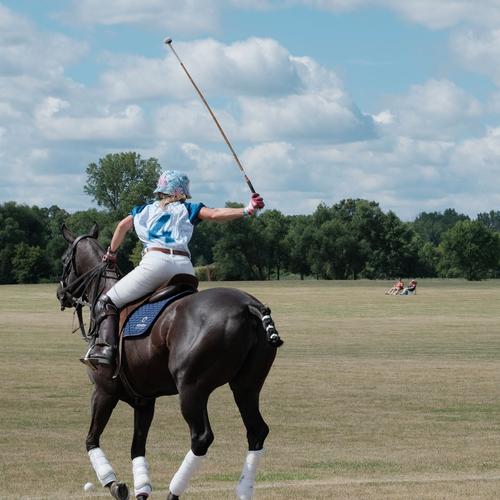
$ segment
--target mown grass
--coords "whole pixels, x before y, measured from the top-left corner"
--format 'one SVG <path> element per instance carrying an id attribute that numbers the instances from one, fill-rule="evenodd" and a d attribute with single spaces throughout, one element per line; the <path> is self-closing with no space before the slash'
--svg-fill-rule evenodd
<path id="1" fill-rule="evenodd" d="M 392 297 L 382 294 L 387 282 L 325 282 L 217 283 L 212 286 L 239 286 L 271 306 L 274 319 L 285 341 L 261 395 L 262 411 L 271 428 L 256 490 L 255 499 L 326 498 L 497 498 L 500 494 L 500 309 L 498 305 L 500 282 L 467 283 L 460 281 L 423 280 L 415 297 Z M 72 313 L 59 311 L 54 285 L 0 286 L 0 498 L 92 498 L 81 490 L 85 481 L 96 482 L 83 446 L 89 422 L 89 399 L 92 388 L 83 366 L 78 360 L 86 345 L 72 333 Z M 208 406 L 215 439 L 206 464 L 185 498 L 234 498 L 234 485 L 239 475 L 246 448 L 245 432 L 228 387 L 215 391 Z M 155 488 L 152 498 L 163 498 L 172 475 L 189 447 L 189 436 L 175 397 L 159 399 L 147 449 Z M 101 442 L 121 478 L 131 483 L 129 452 L 133 423 L 132 410 L 123 404 L 117 406 Z"/>

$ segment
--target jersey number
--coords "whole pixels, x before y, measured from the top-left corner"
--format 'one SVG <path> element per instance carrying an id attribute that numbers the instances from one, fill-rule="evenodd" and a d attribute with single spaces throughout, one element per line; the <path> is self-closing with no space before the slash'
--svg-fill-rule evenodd
<path id="1" fill-rule="evenodd" d="M 171 217 L 171 214 L 164 214 L 156 221 L 149 231 L 149 239 L 151 240 L 153 239 L 162 240 L 166 243 L 171 243 L 175 241 L 171 236 L 171 231 L 167 231 L 163 230 L 164 227 Z"/>

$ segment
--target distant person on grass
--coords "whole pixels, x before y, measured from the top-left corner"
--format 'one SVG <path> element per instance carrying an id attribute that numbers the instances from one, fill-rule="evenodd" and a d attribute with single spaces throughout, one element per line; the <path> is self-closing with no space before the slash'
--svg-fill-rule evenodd
<path id="1" fill-rule="evenodd" d="M 394 284 L 391 288 L 385 291 L 385 294 L 390 295 L 396 295 L 400 293 L 404 288 L 404 283 L 402 279 L 403 278 L 399 278 Z"/>
<path id="2" fill-rule="evenodd" d="M 414 279 L 410 281 L 409 285 L 400 292 L 400 295 L 409 295 L 416 294 L 417 281 Z"/>

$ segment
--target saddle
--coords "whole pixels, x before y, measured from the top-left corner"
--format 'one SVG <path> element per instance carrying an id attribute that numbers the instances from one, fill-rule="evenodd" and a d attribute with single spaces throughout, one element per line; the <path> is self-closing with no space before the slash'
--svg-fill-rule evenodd
<path id="1" fill-rule="evenodd" d="M 167 305 L 186 295 L 197 292 L 199 280 L 195 276 L 188 274 L 176 274 L 165 284 L 162 285 L 150 294 L 126 305 L 120 312 L 119 329 L 120 334 L 123 335 L 123 330 L 131 316 L 142 306 L 149 304 L 157 304 L 157 307 L 152 307 L 153 310 L 159 310 L 158 313 Z"/>

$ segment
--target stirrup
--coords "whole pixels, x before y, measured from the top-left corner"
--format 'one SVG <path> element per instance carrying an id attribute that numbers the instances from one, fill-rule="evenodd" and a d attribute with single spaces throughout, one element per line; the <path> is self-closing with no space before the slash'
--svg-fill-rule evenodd
<path id="1" fill-rule="evenodd" d="M 97 364 L 95 364 L 94 365 L 93 360 L 90 359 L 85 357 L 82 357 L 78 359 L 85 365 L 95 371 L 96 369 L 97 371 Z"/>
<path id="2" fill-rule="evenodd" d="M 89 354 L 93 347 L 92 345 L 88 350 L 83 357 L 79 358 L 80 361 L 85 365 L 90 368 L 94 370 L 97 370 L 97 362 L 96 365 L 90 357 L 89 359 Z"/>
<path id="3" fill-rule="evenodd" d="M 105 342 L 104 344 L 95 344 L 90 347 L 84 356 L 80 360 L 82 363 L 95 370 L 97 369 L 97 364 L 113 365 L 115 356 L 114 355 L 115 348 Z M 111 352 L 109 356 L 101 355 L 103 356 L 95 355 L 92 351 L 99 346 L 104 347 L 106 351 L 110 348 Z"/>

